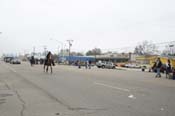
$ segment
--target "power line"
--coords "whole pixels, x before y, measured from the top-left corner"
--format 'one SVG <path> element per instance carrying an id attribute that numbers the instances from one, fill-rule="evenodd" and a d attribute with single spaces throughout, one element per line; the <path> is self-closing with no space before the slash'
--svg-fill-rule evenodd
<path id="1" fill-rule="evenodd" d="M 155 44 L 164 44 L 171 43 L 175 43 L 175 41 L 168 41 L 170 42 L 166 42 L 154 43 Z"/>
<path id="2" fill-rule="evenodd" d="M 129 49 L 133 49 L 137 46 L 128 46 L 124 47 L 115 48 L 103 49 L 100 50 L 104 51 L 111 51 L 124 50 Z M 157 45 L 155 46 L 163 46 L 163 44 L 170 44 L 171 43 L 172 45 L 172 42 L 174 46 L 175 42 L 175 41 L 168 41 L 170 42 L 166 42 L 154 43 L 152 43 Z"/>
<path id="3" fill-rule="evenodd" d="M 69 61 L 68 59 L 70 65 L 70 56 L 71 48 L 73 40 L 67 40 L 67 41 L 69 45 Z"/>

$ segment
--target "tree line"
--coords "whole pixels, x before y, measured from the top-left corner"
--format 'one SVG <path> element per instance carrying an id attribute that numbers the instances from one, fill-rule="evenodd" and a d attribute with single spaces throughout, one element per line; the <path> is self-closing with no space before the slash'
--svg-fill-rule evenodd
<path id="1" fill-rule="evenodd" d="M 152 41 L 145 41 L 147 40 L 143 41 L 144 42 L 140 43 L 137 45 L 132 53 L 140 55 L 163 55 L 168 56 L 172 55 L 170 56 L 175 56 L 175 54 L 173 50 L 175 47 L 174 45 L 170 47 L 169 45 L 166 45 L 164 49 L 165 50 L 161 50 L 163 51 L 158 50 L 158 46 L 154 43 L 150 42 Z M 99 48 L 95 48 L 91 50 L 88 50 L 85 54 L 87 56 L 94 56 L 103 54 L 101 49 Z M 71 55 L 79 56 L 83 56 L 84 54 L 79 52 L 71 52 Z M 108 53 L 113 53 L 109 51 L 108 51 Z"/>

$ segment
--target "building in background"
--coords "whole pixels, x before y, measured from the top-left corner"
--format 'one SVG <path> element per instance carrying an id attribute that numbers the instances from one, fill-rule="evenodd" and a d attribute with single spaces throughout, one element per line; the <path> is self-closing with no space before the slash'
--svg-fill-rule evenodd
<path id="1" fill-rule="evenodd" d="M 124 62 L 128 62 L 129 60 L 129 54 L 127 53 L 104 53 L 106 54 L 98 55 L 96 57 L 96 61 L 101 61 L 99 60 L 104 61 L 109 61 L 115 63 Z"/>

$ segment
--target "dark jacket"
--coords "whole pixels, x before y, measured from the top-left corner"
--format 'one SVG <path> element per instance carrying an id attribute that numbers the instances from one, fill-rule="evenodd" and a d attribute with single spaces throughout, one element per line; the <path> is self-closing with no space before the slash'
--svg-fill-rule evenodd
<path id="1" fill-rule="evenodd" d="M 162 62 L 160 61 L 156 64 L 156 68 L 161 68 L 162 64 Z"/>

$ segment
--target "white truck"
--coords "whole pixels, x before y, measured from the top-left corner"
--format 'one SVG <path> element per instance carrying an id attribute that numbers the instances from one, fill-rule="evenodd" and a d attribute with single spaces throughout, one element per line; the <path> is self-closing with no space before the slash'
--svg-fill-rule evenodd
<path id="1" fill-rule="evenodd" d="M 96 64 L 97 67 L 99 68 L 103 68 L 114 69 L 115 67 L 115 65 L 111 62 L 102 61 L 98 61 Z"/>

